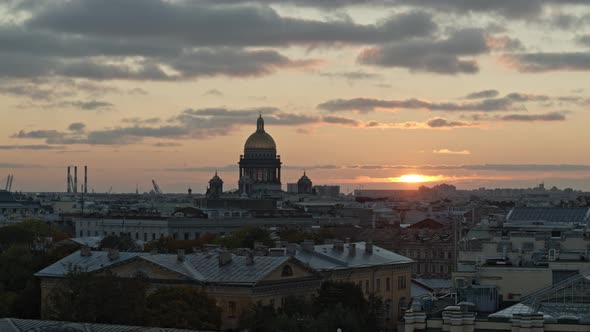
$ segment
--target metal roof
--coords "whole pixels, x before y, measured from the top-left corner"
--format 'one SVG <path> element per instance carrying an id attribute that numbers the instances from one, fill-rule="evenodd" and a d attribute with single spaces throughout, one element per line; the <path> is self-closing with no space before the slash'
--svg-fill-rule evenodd
<path id="1" fill-rule="evenodd" d="M 110 260 L 107 251 L 93 251 L 91 256 L 82 256 L 78 251 L 34 274 L 40 277 L 63 277 L 71 271 L 93 272 L 134 259 L 140 259 L 157 265 L 163 268 L 180 274 L 194 281 L 208 283 L 253 284 L 260 281 L 284 263 L 290 260 L 290 257 L 254 256 L 254 264 L 250 265 L 246 264 L 247 257 L 231 254 L 231 261 L 220 267 L 218 259 L 219 252 L 210 253 L 188 254 L 184 256 L 184 260 L 179 260 L 177 254 L 154 254 L 134 252 L 121 252 L 118 259 Z"/>
<path id="2" fill-rule="evenodd" d="M 312 250 L 296 250 L 295 258 L 304 264 L 315 270 L 321 271 L 343 269 L 389 265 L 411 263 L 415 262 L 411 259 L 388 250 L 373 245 L 373 253 L 366 253 L 366 242 L 345 243 L 342 251 L 335 249 L 333 245 L 315 245 Z M 351 254 L 351 244 L 355 244 L 354 254 Z"/>
<path id="3" fill-rule="evenodd" d="M 590 208 L 538 208 L 516 207 L 511 210 L 507 217 L 507 221 L 511 223 L 524 223 L 538 221 L 544 221 L 554 223 L 573 223 L 586 224 L 590 215 Z"/>
<path id="4" fill-rule="evenodd" d="M 56 331 L 65 330 L 63 331 L 96 332 L 198 332 L 195 330 L 191 330 L 167 328 L 146 327 L 130 326 L 89 323 L 77 323 L 40 320 L 5 318 L 0 319 L 0 332 L 33 332 Z"/>

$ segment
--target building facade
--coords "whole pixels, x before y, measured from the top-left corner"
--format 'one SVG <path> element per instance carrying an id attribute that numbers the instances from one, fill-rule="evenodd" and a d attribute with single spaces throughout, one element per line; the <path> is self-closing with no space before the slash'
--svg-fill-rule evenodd
<path id="1" fill-rule="evenodd" d="M 267 133 L 264 128 L 264 121 L 261 114 L 257 121 L 257 128 L 255 132 L 249 136 L 244 147 L 244 154 L 240 156 L 239 167 L 239 191 L 241 195 L 249 196 L 256 195 L 262 195 L 276 193 L 281 191 L 281 162 L 280 157 L 277 153 L 276 144 L 272 136 Z"/>

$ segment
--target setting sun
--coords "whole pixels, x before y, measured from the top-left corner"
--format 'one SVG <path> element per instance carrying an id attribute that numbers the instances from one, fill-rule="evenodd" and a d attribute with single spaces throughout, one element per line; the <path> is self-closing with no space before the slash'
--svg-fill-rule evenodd
<path id="1" fill-rule="evenodd" d="M 397 177 L 393 178 L 389 178 L 391 182 L 412 183 L 416 183 L 431 182 L 438 181 L 442 180 L 443 176 L 440 175 L 436 176 L 432 176 L 416 174 L 407 174 Z"/>

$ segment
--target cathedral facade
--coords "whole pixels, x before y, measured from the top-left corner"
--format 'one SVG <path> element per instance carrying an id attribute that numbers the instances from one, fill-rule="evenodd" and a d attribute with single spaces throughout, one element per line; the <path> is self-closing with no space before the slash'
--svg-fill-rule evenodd
<path id="1" fill-rule="evenodd" d="M 255 132 L 249 136 L 244 147 L 244 154 L 240 156 L 239 167 L 239 191 L 241 195 L 249 196 L 270 194 L 281 192 L 281 162 L 280 157 L 277 153 L 276 144 L 272 136 L 265 132 L 264 121 L 261 114 L 257 121 L 257 127 Z"/>

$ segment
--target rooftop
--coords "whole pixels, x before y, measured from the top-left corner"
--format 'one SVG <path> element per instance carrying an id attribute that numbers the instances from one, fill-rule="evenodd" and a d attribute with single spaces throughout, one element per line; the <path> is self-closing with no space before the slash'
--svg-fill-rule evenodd
<path id="1" fill-rule="evenodd" d="M 507 217 L 507 222 L 512 223 L 528 223 L 538 221 L 543 221 L 553 223 L 567 223 L 586 224 L 590 218 L 590 208 L 539 208 L 517 207 L 511 210 Z"/>
<path id="2" fill-rule="evenodd" d="M 191 330 L 167 328 L 143 327 L 133 326 L 113 325 L 90 323 L 76 323 L 41 320 L 20 319 L 8 318 L 0 319 L 0 331 L 5 332 L 59 332 L 63 331 L 72 332 L 198 332 L 195 330 Z"/>
<path id="3" fill-rule="evenodd" d="M 304 264 L 315 270 L 322 271 L 376 266 L 385 265 L 405 264 L 415 262 L 411 259 L 400 255 L 388 250 L 373 245 L 373 250 L 371 254 L 366 251 L 367 246 L 367 242 L 344 243 L 341 250 L 334 247 L 334 245 L 316 245 L 312 248 L 299 250 L 296 253 L 295 258 Z"/>
<path id="4" fill-rule="evenodd" d="M 84 256 L 78 251 L 36 273 L 40 277 L 63 277 L 72 270 L 84 272 L 96 272 L 132 260 L 143 260 L 159 266 L 165 269 L 182 275 L 187 278 L 197 282 L 208 283 L 241 284 L 254 284 L 262 280 L 269 274 L 291 258 L 286 256 L 279 257 L 259 256 L 254 256 L 254 264 L 248 265 L 245 256 L 229 254 L 232 260 L 220 267 L 218 256 L 222 253 L 215 251 L 210 253 L 186 254 L 184 260 L 179 260 L 177 254 L 154 254 L 139 252 L 120 252 L 118 258 L 110 260 L 108 251 L 92 251 L 90 256 Z"/>

